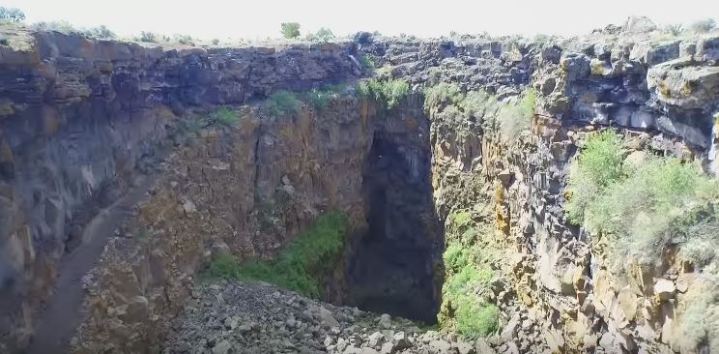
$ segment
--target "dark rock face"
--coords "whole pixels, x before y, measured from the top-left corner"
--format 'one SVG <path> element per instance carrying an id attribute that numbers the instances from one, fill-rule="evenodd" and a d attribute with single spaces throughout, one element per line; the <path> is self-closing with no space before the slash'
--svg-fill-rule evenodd
<path id="1" fill-rule="evenodd" d="M 439 261 L 443 248 L 441 225 L 434 211 L 431 180 L 431 153 L 429 143 L 429 121 L 419 108 L 413 110 L 402 107 L 400 113 L 390 113 L 378 119 L 379 128 L 375 131 L 372 147 L 367 158 L 363 182 L 367 200 L 367 216 L 368 232 L 358 240 L 350 259 L 348 281 L 349 301 L 364 309 L 434 323 L 439 304 L 438 296 L 441 282 L 438 278 Z"/>

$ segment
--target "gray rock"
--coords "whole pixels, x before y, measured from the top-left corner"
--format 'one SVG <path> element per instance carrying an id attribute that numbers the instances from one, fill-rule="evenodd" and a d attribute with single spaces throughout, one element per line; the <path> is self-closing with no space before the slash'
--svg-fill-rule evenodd
<path id="1" fill-rule="evenodd" d="M 378 349 L 384 344 L 385 340 L 385 338 L 383 334 L 379 332 L 375 332 L 371 335 L 370 335 L 368 339 L 366 344 L 370 347 L 377 349 Z"/>
<path id="2" fill-rule="evenodd" d="M 381 328 L 386 329 L 392 328 L 391 327 L 391 316 L 387 314 L 382 314 L 379 319 L 378 321 Z"/>
<path id="3" fill-rule="evenodd" d="M 214 354 L 225 354 L 229 353 L 232 348 L 232 346 L 230 342 L 226 340 L 223 340 L 217 344 L 213 347 L 212 352 Z"/>

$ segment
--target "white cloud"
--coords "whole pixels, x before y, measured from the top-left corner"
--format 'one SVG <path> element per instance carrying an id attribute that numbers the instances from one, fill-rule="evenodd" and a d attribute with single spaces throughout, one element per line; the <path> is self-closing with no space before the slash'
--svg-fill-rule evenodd
<path id="1" fill-rule="evenodd" d="M 403 0 L 361 0 L 357 1 L 335 0 L 239 0 L 233 1 L 211 0 L 195 1 L 169 0 L 5 0 L 3 5 L 20 8 L 25 11 L 29 22 L 59 20 L 65 20 L 77 26 L 86 27 L 103 24 L 121 34 L 130 35 L 145 30 L 169 34 L 178 33 L 208 38 L 244 37 L 255 38 L 279 35 L 279 23 L 285 21 L 301 22 L 304 30 L 314 30 L 323 26 L 331 28 L 337 34 L 353 33 L 359 30 L 377 30 L 386 34 L 406 33 L 427 36 L 446 34 L 451 31 L 474 33 L 485 31 L 495 34 L 530 34 L 543 33 L 566 34 L 582 34 L 610 23 L 621 24 L 629 15 L 647 15 L 661 23 L 691 22 L 719 12 L 719 1 L 701 0 L 664 1 L 660 0 L 612 0 L 592 1 L 570 0 L 464 0 L 413 1 Z"/>

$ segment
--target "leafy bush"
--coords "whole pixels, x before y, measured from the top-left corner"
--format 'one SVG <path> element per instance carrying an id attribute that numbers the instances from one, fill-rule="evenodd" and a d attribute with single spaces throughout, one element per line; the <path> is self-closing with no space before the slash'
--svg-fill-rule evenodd
<path id="1" fill-rule="evenodd" d="M 618 266 L 624 265 L 628 256 L 644 264 L 651 264 L 656 261 L 668 243 L 684 243 L 687 247 L 684 254 L 706 263 L 708 255 L 695 252 L 699 244 L 712 241 L 713 224 L 716 220 L 714 205 L 719 198 L 719 185 L 696 168 L 673 158 L 652 157 L 642 164 L 631 166 L 624 164 L 620 138 L 615 133 L 605 132 L 591 137 L 577 160 L 570 170 L 568 189 L 570 197 L 566 210 L 571 221 L 582 225 L 592 234 L 609 236 L 611 253 Z"/>
<path id="2" fill-rule="evenodd" d="M 102 25 L 101 26 L 90 28 L 82 32 L 86 37 L 100 39 L 112 39 L 116 38 L 116 34 L 106 27 L 106 26 Z"/>
<path id="3" fill-rule="evenodd" d="M 24 12 L 19 9 L 15 8 L 9 8 L 0 6 L 0 23 L 4 22 L 17 23 L 24 21 L 26 17 L 25 16 Z"/>
<path id="4" fill-rule="evenodd" d="M 708 18 L 703 20 L 697 21 L 695 22 L 690 25 L 691 30 L 698 33 L 705 33 L 710 31 L 716 28 L 717 24 L 715 19 L 710 18 Z"/>
<path id="5" fill-rule="evenodd" d="M 499 310 L 489 302 L 490 285 L 495 276 L 494 272 L 490 264 L 492 260 L 492 253 L 486 245 L 478 244 L 475 239 L 463 236 L 469 232 L 477 233 L 472 214 L 465 210 L 459 210 L 448 214 L 446 228 L 447 233 L 446 238 L 447 246 L 443 255 L 443 260 L 445 268 L 445 280 L 442 291 L 443 304 L 438 319 L 442 327 L 453 327 L 464 336 L 469 337 L 485 336 L 498 330 Z"/>
<path id="6" fill-rule="evenodd" d="M 209 276 L 227 279 L 245 279 L 266 281 L 311 297 L 319 298 L 321 290 L 321 277 L 333 269 L 341 254 L 344 243 L 344 236 L 347 230 L 347 217 L 343 214 L 335 212 L 320 216 L 309 230 L 301 234 L 279 253 L 275 260 L 267 261 L 256 261 L 240 265 L 232 256 L 219 257 L 211 263 L 207 271 Z"/>
<path id="7" fill-rule="evenodd" d="M 469 91 L 459 104 L 462 110 L 470 117 L 480 118 L 490 114 L 495 114 L 495 113 L 499 107 L 499 103 L 497 102 L 496 98 L 483 91 Z"/>
<path id="8" fill-rule="evenodd" d="M 223 107 L 216 111 L 211 114 L 211 121 L 223 125 L 228 126 L 232 126 L 236 124 L 239 120 L 237 113 L 229 108 Z"/>
<path id="9" fill-rule="evenodd" d="M 678 36 L 684 32 L 684 27 L 680 24 L 669 24 L 664 27 L 664 31 L 674 36 Z"/>
<path id="10" fill-rule="evenodd" d="M 372 98 L 378 102 L 383 102 L 389 110 L 397 106 L 410 92 L 409 84 L 405 81 L 400 79 L 394 80 L 384 80 L 370 79 L 359 83 L 357 87 L 357 91 L 360 96 Z"/>
<path id="11" fill-rule="evenodd" d="M 688 353 L 703 352 L 714 353 L 719 351 L 719 280 L 714 272 L 709 274 L 705 273 L 700 275 L 698 281 L 693 284 L 687 292 L 685 301 L 686 307 L 680 314 L 678 319 L 680 332 L 677 339 L 681 353 Z M 705 351 L 696 350 L 703 345 L 706 345 Z"/>
<path id="12" fill-rule="evenodd" d="M 174 34 L 172 38 L 174 42 L 179 43 L 185 45 L 194 45 L 194 41 L 192 37 L 189 35 Z"/>
<path id="13" fill-rule="evenodd" d="M 483 304 L 473 297 L 469 296 L 464 296 L 460 301 L 461 306 L 459 306 L 456 312 L 457 330 L 464 336 L 472 338 L 472 337 L 487 336 L 499 330 L 499 308 L 493 304 Z"/>
<path id="14" fill-rule="evenodd" d="M 536 90 L 530 88 L 524 92 L 517 103 L 502 105 L 499 111 L 497 119 L 500 125 L 502 137 L 507 141 L 511 142 L 524 131 L 528 131 L 531 124 L 531 120 L 534 115 L 537 95 Z"/>
<path id="15" fill-rule="evenodd" d="M 322 27 L 312 36 L 312 40 L 321 43 L 326 43 L 331 41 L 335 39 L 335 35 L 334 34 L 330 29 Z"/>
<path id="16" fill-rule="evenodd" d="M 142 31 L 139 37 L 139 41 L 144 42 L 155 43 L 158 41 L 157 36 L 155 33 L 150 32 Z"/>
<path id="17" fill-rule="evenodd" d="M 296 96 L 294 93 L 284 90 L 280 90 L 271 95 L 265 102 L 265 108 L 270 115 L 277 116 L 283 116 L 297 113 L 301 107 L 302 103 Z"/>
<path id="18" fill-rule="evenodd" d="M 364 54 L 359 57 L 360 66 L 361 65 L 364 70 L 371 71 L 375 69 L 375 64 L 373 60 L 366 54 Z"/>
<path id="19" fill-rule="evenodd" d="M 463 246 L 457 243 L 453 243 L 448 246 L 445 251 L 443 255 L 443 259 L 445 267 L 448 272 L 457 273 L 461 271 L 465 267 L 469 264 L 471 255 L 469 253 Z"/>
<path id="20" fill-rule="evenodd" d="M 73 25 L 66 21 L 52 21 L 50 22 L 42 22 L 34 23 L 31 27 L 38 31 L 54 31 L 66 34 L 76 33 L 80 33 L 82 32 L 72 26 Z"/>
<path id="21" fill-rule="evenodd" d="M 299 37 L 300 35 L 300 24 L 296 22 L 283 22 L 285 23 L 281 23 L 281 32 L 284 38 L 289 39 L 294 39 Z"/>
<path id="22" fill-rule="evenodd" d="M 621 137 L 609 129 L 588 138 L 581 154 L 577 160 L 571 167 L 567 190 L 571 193 L 571 197 L 566 206 L 569 220 L 579 226 L 584 218 L 584 212 L 587 207 L 608 185 L 621 177 L 624 173 L 623 167 L 624 151 L 621 146 Z"/>
<path id="23" fill-rule="evenodd" d="M 439 107 L 450 104 L 455 105 L 462 101 L 464 96 L 459 87 L 455 84 L 443 83 L 429 87 L 425 91 L 425 97 L 424 106 L 425 110 L 429 111 L 431 107 Z"/>
<path id="24" fill-rule="evenodd" d="M 325 109 L 328 106 L 331 99 L 336 98 L 346 90 L 346 86 L 343 84 L 338 85 L 330 85 L 326 86 L 321 89 L 313 89 L 307 92 L 305 96 L 308 103 L 316 109 L 319 110 Z"/>

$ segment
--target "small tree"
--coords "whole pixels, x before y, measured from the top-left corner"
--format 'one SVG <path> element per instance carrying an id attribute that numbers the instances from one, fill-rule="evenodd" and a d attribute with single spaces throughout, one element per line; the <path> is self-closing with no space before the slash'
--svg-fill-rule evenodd
<path id="1" fill-rule="evenodd" d="M 322 27 L 315 33 L 314 37 L 316 41 L 323 43 L 329 42 L 335 38 L 334 34 L 330 29 Z"/>
<path id="2" fill-rule="evenodd" d="M 8 8 L 0 6 L 0 22 L 6 22 L 17 23 L 21 22 L 25 20 L 25 14 L 20 10 L 16 8 Z"/>
<path id="3" fill-rule="evenodd" d="M 283 22 L 285 23 L 281 23 L 281 32 L 284 38 L 290 39 L 294 39 L 300 36 L 300 24 L 296 22 Z"/>

